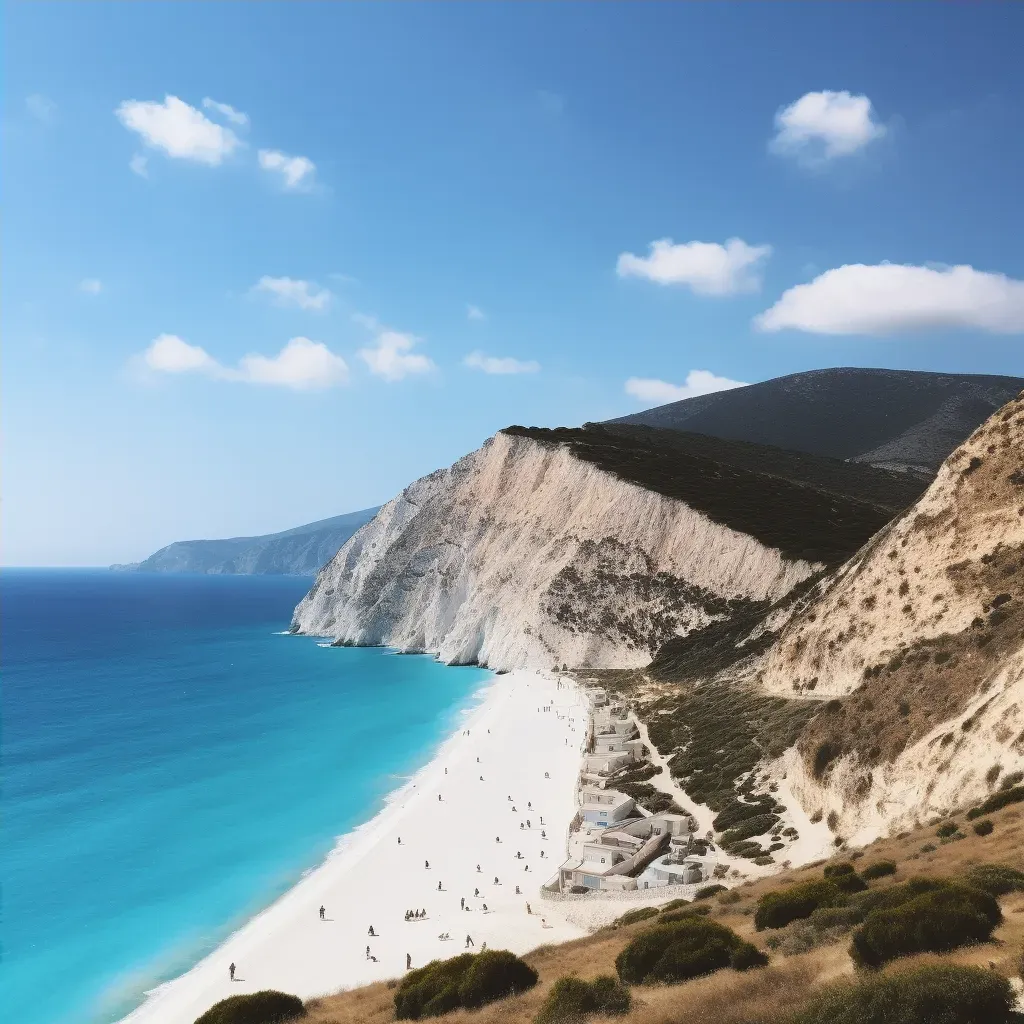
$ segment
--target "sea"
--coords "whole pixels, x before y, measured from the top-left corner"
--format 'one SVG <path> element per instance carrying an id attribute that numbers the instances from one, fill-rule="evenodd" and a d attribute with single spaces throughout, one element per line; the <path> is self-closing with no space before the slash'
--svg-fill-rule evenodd
<path id="1" fill-rule="evenodd" d="M 140 1004 L 145 991 L 183 972 L 322 861 L 339 839 L 375 814 L 394 790 L 429 761 L 441 742 L 476 702 L 491 673 L 474 667 L 447 668 L 427 656 L 405 656 L 383 649 L 321 647 L 315 638 L 286 635 L 292 610 L 313 582 L 307 578 L 6 569 L 0 572 L 0 627 L 2 631 L 2 773 L 0 1018 L 21 1024 L 108 1024 Z"/>

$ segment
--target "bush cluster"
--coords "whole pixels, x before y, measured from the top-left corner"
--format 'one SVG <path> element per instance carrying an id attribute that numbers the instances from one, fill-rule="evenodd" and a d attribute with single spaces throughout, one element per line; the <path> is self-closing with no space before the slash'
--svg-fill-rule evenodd
<path id="1" fill-rule="evenodd" d="M 1024 801 L 1024 785 L 1016 785 L 1006 789 L 1001 789 L 990 796 L 979 805 L 967 812 L 967 818 L 971 820 L 996 811 L 1011 804 Z"/>
<path id="2" fill-rule="evenodd" d="M 813 998 L 808 1006 L 795 1017 L 793 1024 L 954 1024 L 1008 1024 L 1015 1020 L 1013 991 L 1006 979 L 993 972 L 974 967 L 950 964 L 926 964 L 866 977 L 854 982 L 842 982 L 831 985 Z"/>
<path id="3" fill-rule="evenodd" d="M 488 950 L 477 954 L 463 954 L 446 961 L 435 961 L 406 975 L 394 995 L 395 1018 L 413 1020 L 441 1015 L 461 1007 L 472 1009 L 526 990 L 536 985 L 538 975 L 530 966 L 510 952 L 502 950 Z"/>
<path id="4" fill-rule="evenodd" d="M 808 917 L 820 907 L 839 906 L 845 902 L 844 894 L 831 878 L 818 881 L 814 880 L 766 893 L 759 899 L 754 921 L 757 930 L 782 928 L 792 921 Z"/>
<path id="5" fill-rule="evenodd" d="M 593 1014 L 599 1014 L 603 1016 L 621 1015 L 628 1012 L 632 1003 L 629 991 L 612 976 L 601 976 L 589 982 L 573 977 L 564 977 L 557 980 L 536 1018 L 536 1024 L 576 1024 Z"/>
<path id="6" fill-rule="evenodd" d="M 723 925 L 698 917 L 688 916 L 683 920 L 659 924 L 637 936 L 616 957 L 616 968 L 620 979 L 627 984 L 681 982 L 731 966 L 740 971 L 767 964 L 767 956 Z"/>
<path id="7" fill-rule="evenodd" d="M 694 896 L 694 900 L 701 900 L 709 898 L 720 893 L 728 891 L 727 887 L 719 883 L 715 883 L 701 887 L 697 890 Z"/>
<path id="8" fill-rule="evenodd" d="M 614 926 L 620 927 L 625 926 L 658 916 L 659 911 L 657 907 L 641 907 L 629 911 L 622 915 L 613 922 Z"/>
<path id="9" fill-rule="evenodd" d="M 857 874 L 853 864 L 848 862 L 843 862 L 833 865 L 826 866 L 823 872 L 824 878 L 830 881 L 843 893 L 850 894 L 864 891 L 867 887 L 862 878 Z"/>
<path id="10" fill-rule="evenodd" d="M 989 939 L 1002 917 L 998 904 L 992 895 L 974 887 L 940 879 L 919 878 L 909 881 L 875 894 L 864 922 L 853 935 L 850 954 L 859 967 L 877 968 L 899 957 L 922 952 L 943 952 Z"/>
<path id="11" fill-rule="evenodd" d="M 895 862 L 886 860 L 882 860 L 868 865 L 861 870 L 860 875 L 864 880 L 869 881 L 895 874 L 897 869 Z"/>
<path id="12" fill-rule="evenodd" d="M 994 827 L 992 821 L 989 819 L 982 819 L 981 821 L 977 821 L 973 826 L 973 830 L 977 836 L 986 836 L 992 833 Z"/>
<path id="13" fill-rule="evenodd" d="M 298 997 L 273 990 L 264 990 L 254 993 L 229 997 L 217 1003 L 196 1020 L 194 1024 L 283 1024 L 306 1016 L 306 1008 Z"/>
<path id="14" fill-rule="evenodd" d="M 970 885 L 997 897 L 1013 891 L 1024 891 L 1024 872 L 1004 865 L 996 864 L 981 864 L 970 868 L 966 874 L 965 881 Z"/>

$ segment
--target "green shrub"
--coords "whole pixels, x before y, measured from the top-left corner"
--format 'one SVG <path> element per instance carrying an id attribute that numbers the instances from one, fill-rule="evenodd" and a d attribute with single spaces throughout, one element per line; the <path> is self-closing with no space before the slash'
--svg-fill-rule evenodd
<path id="1" fill-rule="evenodd" d="M 537 973 L 527 964 L 510 952 L 503 950 L 488 950 L 477 954 L 463 954 L 446 961 L 435 961 L 405 976 L 394 996 L 396 1018 L 413 1020 L 442 1015 L 460 1007 L 475 1008 L 529 989 L 537 982 Z"/>
<path id="2" fill-rule="evenodd" d="M 866 916 L 866 912 L 862 907 L 855 905 L 848 905 L 844 906 L 823 907 L 816 910 L 805 920 L 810 924 L 821 929 L 828 929 L 841 928 L 847 930 L 863 922 Z"/>
<path id="3" fill-rule="evenodd" d="M 849 862 L 838 862 L 840 863 L 826 865 L 823 870 L 823 877 L 832 879 L 844 875 L 855 874 L 856 870 L 853 864 Z"/>
<path id="4" fill-rule="evenodd" d="M 669 923 L 690 918 L 707 916 L 711 912 L 711 908 L 709 904 L 705 904 L 677 910 L 664 912 L 659 916 L 658 923 Z"/>
<path id="5" fill-rule="evenodd" d="M 680 898 L 670 901 L 659 908 L 659 911 L 663 913 L 689 907 L 692 903 L 688 900 Z"/>
<path id="6" fill-rule="evenodd" d="M 306 1013 L 303 1003 L 298 997 L 272 990 L 264 990 L 249 994 L 232 996 L 217 1003 L 196 1020 L 194 1024 L 281 1024 L 304 1017 Z"/>
<path id="7" fill-rule="evenodd" d="M 950 964 L 924 964 L 866 977 L 854 982 L 835 982 L 813 997 L 809 1005 L 793 1019 L 792 1024 L 1010 1024 L 1014 1019 L 1012 990 L 1006 979 L 993 972 L 974 967 Z"/>
<path id="8" fill-rule="evenodd" d="M 986 836 L 992 833 L 994 827 L 992 821 L 989 819 L 982 819 L 981 821 L 977 821 L 973 826 L 973 830 L 977 836 Z"/>
<path id="9" fill-rule="evenodd" d="M 897 869 L 895 862 L 886 860 L 882 860 L 868 865 L 859 873 L 864 880 L 869 881 L 895 874 Z"/>
<path id="10" fill-rule="evenodd" d="M 855 964 L 862 967 L 879 967 L 899 957 L 922 952 L 945 952 L 966 945 L 988 940 L 1002 916 L 995 898 L 979 889 L 942 880 L 934 880 L 940 883 L 930 891 L 899 893 L 903 886 L 894 886 L 883 894 L 893 896 L 892 900 L 879 902 L 867 915 L 864 922 L 854 934 L 850 952 Z"/>
<path id="11" fill-rule="evenodd" d="M 577 1024 L 595 1013 L 603 1016 L 620 1015 L 627 1013 L 631 1007 L 632 1000 L 629 991 L 612 976 L 601 976 L 588 983 L 574 976 L 557 979 L 535 1020 L 535 1024 Z"/>
<path id="12" fill-rule="evenodd" d="M 721 837 L 720 844 L 723 848 L 727 848 L 740 841 L 751 839 L 756 836 L 760 836 L 769 831 L 780 819 L 777 814 L 771 813 L 753 816 L 739 823 L 725 832 Z"/>
<path id="13" fill-rule="evenodd" d="M 958 826 L 953 822 L 944 822 L 936 831 L 936 835 L 941 838 L 947 838 L 958 832 Z"/>
<path id="14" fill-rule="evenodd" d="M 966 883 L 976 888 L 983 890 L 993 896 L 1000 896 L 1013 891 L 1024 891 L 1024 873 L 1016 869 L 998 864 L 981 864 L 973 867 L 968 870 L 965 876 Z"/>
<path id="15" fill-rule="evenodd" d="M 642 907 L 629 911 L 622 915 L 613 922 L 614 926 L 619 927 L 637 923 L 658 916 L 660 910 L 655 907 Z"/>
<path id="16" fill-rule="evenodd" d="M 729 965 L 735 970 L 744 971 L 768 965 L 769 959 L 765 953 L 749 942 L 742 942 L 733 949 Z"/>
<path id="17" fill-rule="evenodd" d="M 1016 785 L 1006 789 L 1001 789 L 990 796 L 978 806 L 967 812 L 967 819 L 973 819 L 998 810 L 1010 804 L 1024 801 L 1024 786 Z"/>
<path id="18" fill-rule="evenodd" d="M 1010 789 L 1024 782 L 1024 771 L 1016 771 L 1004 777 L 999 788 L 1002 790 Z"/>
<path id="19" fill-rule="evenodd" d="M 506 950 L 486 950 L 476 955 L 460 986 L 461 1006 L 471 1009 L 527 990 L 537 983 L 538 975 L 535 970 L 514 954 Z"/>
<path id="20" fill-rule="evenodd" d="M 755 926 L 757 930 L 780 928 L 795 920 L 807 917 L 820 907 L 840 905 L 845 902 L 844 895 L 831 880 L 806 882 L 762 895 L 758 902 L 755 918 Z"/>
<path id="21" fill-rule="evenodd" d="M 728 891 L 727 887 L 721 884 L 715 883 L 703 887 L 697 890 L 694 897 L 695 900 L 702 900 L 718 894 L 723 893 Z"/>
<path id="22" fill-rule="evenodd" d="M 740 949 L 746 944 L 730 929 L 720 924 L 698 917 L 690 916 L 683 920 L 657 925 L 634 938 L 616 957 L 616 967 L 620 980 L 628 984 L 660 982 L 673 983 L 712 973 L 731 964 L 734 954 L 743 962 L 751 960 L 751 954 Z M 757 966 L 751 961 L 747 966 Z"/>

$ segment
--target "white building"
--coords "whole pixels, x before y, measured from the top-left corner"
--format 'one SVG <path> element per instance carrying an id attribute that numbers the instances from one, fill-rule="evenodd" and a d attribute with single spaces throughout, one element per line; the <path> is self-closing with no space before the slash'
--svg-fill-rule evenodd
<path id="1" fill-rule="evenodd" d="M 606 827 L 629 817 L 635 812 L 635 803 L 632 798 L 616 791 L 600 789 L 586 786 L 581 789 L 581 809 L 584 822 L 591 826 Z"/>

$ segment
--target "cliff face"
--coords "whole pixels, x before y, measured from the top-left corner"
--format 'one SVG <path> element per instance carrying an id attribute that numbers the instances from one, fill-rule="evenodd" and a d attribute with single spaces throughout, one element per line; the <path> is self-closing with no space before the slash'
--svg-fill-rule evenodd
<path id="1" fill-rule="evenodd" d="M 1024 397 L 1011 401 L 980 426 L 944 463 L 935 481 L 918 502 L 874 538 L 835 575 L 821 582 L 783 629 L 757 669 L 759 684 L 781 695 L 828 698 L 784 766 L 795 793 L 807 809 L 833 815 L 836 833 L 859 842 L 987 795 L 1007 773 L 1024 768 Z"/>
<path id="2" fill-rule="evenodd" d="M 480 662 L 498 669 L 560 666 L 643 666 L 664 640 L 722 617 L 751 601 L 776 600 L 817 568 L 713 520 L 685 502 L 629 482 L 574 456 L 567 446 L 502 432 L 456 464 L 414 482 L 343 546 L 294 613 L 294 630 L 335 637 L 341 643 L 384 644 L 402 649 L 436 651 L 445 662 Z"/>

